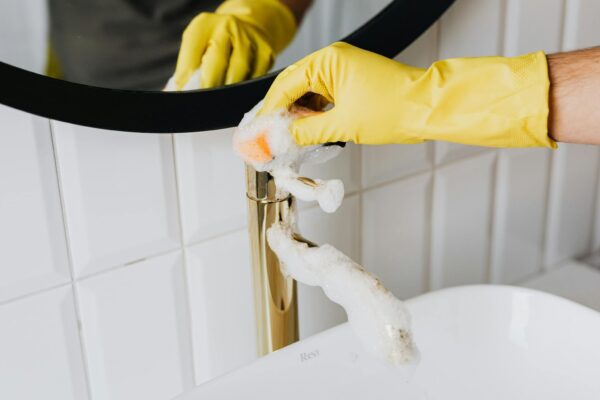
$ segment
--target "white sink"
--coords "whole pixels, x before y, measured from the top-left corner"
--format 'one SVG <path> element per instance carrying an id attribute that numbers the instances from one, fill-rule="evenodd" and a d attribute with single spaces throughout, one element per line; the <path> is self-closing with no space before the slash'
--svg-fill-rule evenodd
<path id="1" fill-rule="evenodd" d="M 347 399 L 405 399 L 456 400 L 524 399 L 531 400 L 600 399 L 600 313 L 559 297 L 528 289 L 502 286 L 481 285 L 451 288 L 423 295 L 407 302 L 413 318 L 414 337 L 421 352 L 421 361 L 412 375 L 405 369 L 394 369 L 381 364 L 364 353 L 348 325 L 344 324 L 307 339 L 262 358 L 248 366 L 203 385 L 181 396 L 176 400 L 223 399 Z"/>

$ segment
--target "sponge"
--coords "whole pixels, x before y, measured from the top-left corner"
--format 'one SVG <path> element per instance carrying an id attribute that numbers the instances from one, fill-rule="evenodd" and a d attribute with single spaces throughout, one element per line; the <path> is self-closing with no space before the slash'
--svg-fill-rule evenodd
<path id="1" fill-rule="evenodd" d="M 233 146 L 238 155 L 247 163 L 251 165 L 258 171 L 266 171 L 273 175 L 278 189 L 292 194 L 302 200 L 309 201 L 317 201 L 322 209 L 327 212 L 334 212 L 340 205 L 344 196 L 343 182 L 338 179 L 329 180 L 313 179 L 299 176 L 298 170 L 303 163 L 321 163 L 332 159 L 341 152 L 341 147 L 336 145 L 322 145 L 301 147 L 296 144 L 289 130 L 290 125 L 295 119 L 309 117 L 321 112 L 298 106 L 294 106 L 288 110 L 283 110 L 267 115 L 258 116 L 257 113 L 261 106 L 261 102 L 245 115 L 234 133 L 233 140 Z"/>

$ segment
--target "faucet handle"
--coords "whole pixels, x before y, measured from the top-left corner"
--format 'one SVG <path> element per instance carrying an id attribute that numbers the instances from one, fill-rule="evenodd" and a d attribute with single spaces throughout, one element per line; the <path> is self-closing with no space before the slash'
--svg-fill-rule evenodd
<path id="1" fill-rule="evenodd" d="M 305 238 L 298 233 L 294 232 L 293 232 L 291 236 L 292 236 L 292 239 L 298 242 L 304 243 L 308 245 L 309 248 L 314 248 L 319 247 L 317 244 Z"/>

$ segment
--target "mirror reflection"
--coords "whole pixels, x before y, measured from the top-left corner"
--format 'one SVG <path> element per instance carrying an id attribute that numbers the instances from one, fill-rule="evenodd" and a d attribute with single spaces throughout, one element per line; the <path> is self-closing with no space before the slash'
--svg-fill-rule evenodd
<path id="1" fill-rule="evenodd" d="M 206 0 L 1 0 L 0 5 L 0 61 L 37 73 L 78 83 L 108 88 L 138 90 L 192 90 L 222 86 L 258 77 L 270 71 L 284 67 L 310 53 L 351 33 L 379 12 L 390 0 Z"/>

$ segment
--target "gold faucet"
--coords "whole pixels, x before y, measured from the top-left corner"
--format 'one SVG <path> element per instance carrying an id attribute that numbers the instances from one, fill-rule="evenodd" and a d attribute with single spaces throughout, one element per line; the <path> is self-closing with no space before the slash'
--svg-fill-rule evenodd
<path id="1" fill-rule="evenodd" d="M 248 228 L 250 237 L 251 257 L 251 262 L 253 273 L 254 295 L 258 350 L 259 355 L 264 355 L 291 344 L 299 339 L 298 315 L 296 283 L 292 278 L 285 277 L 282 273 L 279 261 L 268 245 L 266 236 L 266 232 L 271 225 L 278 221 L 288 223 L 293 220 L 295 211 L 295 201 L 293 196 L 278 194 L 274 179 L 268 172 L 259 172 L 247 164 L 246 170 L 248 209 Z"/>

